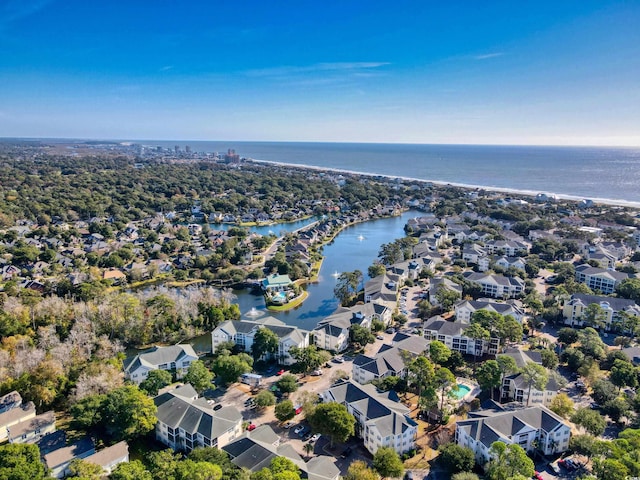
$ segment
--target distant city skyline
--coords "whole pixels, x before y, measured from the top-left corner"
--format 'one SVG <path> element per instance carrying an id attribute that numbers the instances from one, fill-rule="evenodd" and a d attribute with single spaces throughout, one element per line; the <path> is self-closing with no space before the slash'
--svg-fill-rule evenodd
<path id="1" fill-rule="evenodd" d="M 518 2 L 343 1 L 335 2 L 194 1 L 181 3 L 156 0 L 89 2 L 74 0 L 8 0 L 0 3 L 0 137 L 27 137 L 166 140 L 293 141 L 401 143 L 640 146 L 640 3 L 619 1 L 538 1 L 527 7 Z"/>

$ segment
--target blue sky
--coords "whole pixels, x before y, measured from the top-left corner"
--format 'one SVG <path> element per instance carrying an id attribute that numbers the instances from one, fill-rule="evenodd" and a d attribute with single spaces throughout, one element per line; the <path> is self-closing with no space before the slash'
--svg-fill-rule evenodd
<path id="1" fill-rule="evenodd" d="M 0 136 L 139 139 L 316 141 L 434 143 L 602 145 L 640 145 L 640 2 L 576 1 L 490 2 L 304 0 L 152 1 L 0 0 Z"/>

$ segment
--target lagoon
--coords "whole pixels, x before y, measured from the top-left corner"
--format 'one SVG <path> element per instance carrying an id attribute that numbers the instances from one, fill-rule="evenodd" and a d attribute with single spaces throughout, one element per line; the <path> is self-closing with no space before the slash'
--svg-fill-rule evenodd
<path id="1" fill-rule="evenodd" d="M 265 315 L 273 316 L 288 324 L 312 331 L 319 321 L 334 312 L 338 307 L 338 302 L 333 293 L 340 272 L 359 270 L 363 273 L 365 283 L 368 279 L 367 270 L 377 258 L 381 245 L 395 240 L 404 236 L 404 227 L 408 219 L 422 215 L 420 211 L 410 210 L 399 216 L 368 221 L 347 227 L 338 234 L 331 243 L 323 247 L 324 260 L 318 278 L 318 282 L 307 286 L 309 296 L 304 303 L 295 309 L 284 312 L 267 312 L 262 295 L 255 295 L 246 290 L 234 290 L 243 318 L 258 318 Z M 286 228 L 293 230 L 292 224 L 286 224 Z M 252 317 L 246 317 L 248 312 L 253 312 Z"/>

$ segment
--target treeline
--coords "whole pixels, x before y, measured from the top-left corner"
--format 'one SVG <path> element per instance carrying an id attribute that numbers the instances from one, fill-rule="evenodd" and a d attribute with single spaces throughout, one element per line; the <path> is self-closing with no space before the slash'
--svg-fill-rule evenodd
<path id="1" fill-rule="evenodd" d="M 203 211 L 237 214 L 251 208 L 269 213 L 275 204 L 291 209 L 303 202 L 310 204 L 317 200 L 331 199 L 337 201 L 343 196 L 348 202 L 366 207 L 389 198 L 386 188 L 369 188 L 361 183 L 349 182 L 342 190 L 334 183 L 318 177 L 310 178 L 309 172 L 263 165 L 243 165 L 242 170 L 230 166 L 205 162 L 181 163 L 158 163 L 136 170 L 132 160 L 126 157 L 114 158 L 101 157 L 77 158 L 47 156 L 39 160 L 15 160 L 0 157 L 0 226 L 12 226 L 17 219 L 30 219 L 46 225 L 55 217 L 67 221 L 104 216 L 109 216 L 123 222 L 138 220 L 160 211 L 186 211 L 199 199 Z"/>

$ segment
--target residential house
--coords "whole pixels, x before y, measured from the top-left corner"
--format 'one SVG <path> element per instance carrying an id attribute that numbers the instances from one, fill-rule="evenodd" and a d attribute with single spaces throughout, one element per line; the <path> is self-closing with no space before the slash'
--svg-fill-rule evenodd
<path id="1" fill-rule="evenodd" d="M 470 322 L 473 314 L 477 311 L 483 309 L 495 312 L 505 316 L 511 316 L 521 323 L 525 316 L 523 308 L 518 301 L 511 300 L 506 302 L 499 302 L 488 299 L 479 299 L 477 300 L 463 300 L 454 305 L 454 309 L 457 320 L 463 322 Z"/>
<path id="2" fill-rule="evenodd" d="M 482 288 L 483 295 L 489 296 L 495 298 L 513 298 L 522 295 L 524 292 L 525 284 L 523 280 L 518 277 L 511 277 L 495 274 L 489 274 L 474 272 L 468 272 L 463 275 L 470 281 L 479 284 Z"/>
<path id="3" fill-rule="evenodd" d="M 477 356 L 481 356 L 486 354 L 495 355 L 498 353 L 500 345 L 500 339 L 492 336 L 489 340 L 475 339 L 466 336 L 464 332 L 471 324 L 467 321 L 462 321 L 458 319 L 454 321 L 449 321 L 439 316 L 435 316 L 424 322 L 423 329 L 423 334 L 426 340 L 430 341 L 437 340 L 443 343 L 452 350 L 465 354 Z"/>
<path id="4" fill-rule="evenodd" d="M 135 383 L 139 384 L 146 379 L 149 371 L 161 369 L 159 370 L 175 371 L 178 378 L 180 378 L 185 374 L 192 362 L 199 358 L 192 346 L 187 344 L 182 344 L 173 346 L 161 347 L 156 346 L 144 352 L 128 358 L 124 362 L 124 369 L 125 377 Z"/>
<path id="5" fill-rule="evenodd" d="M 545 389 L 541 391 L 533 387 L 530 389 L 521 373 L 515 373 L 504 378 L 501 388 L 501 395 L 503 400 L 509 400 L 523 403 L 527 405 L 533 405 L 540 404 L 548 407 L 555 396 L 559 393 L 560 387 L 553 376 L 550 376 Z M 522 368 L 528 363 L 534 363 L 542 366 L 542 358 L 540 352 L 527 350 L 526 351 L 519 348 L 507 348 L 502 354 L 513 358 L 518 368 Z"/>
<path id="6" fill-rule="evenodd" d="M 484 272 L 496 266 L 506 269 L 513 267 L 524 271 L 526 266 L 526 260 L 521 257 L 493 256 L 487 256 L 479 259 L 478 264 L 478 269 L 480 272 Z"/>
<path id="7" fill-rule="evenodd" d="M 484 248 L 477 244 L 473 244 L 465 243 L 462 249 L 462 259 L 470 264 L 478 264 L 480 258 L 486 257 L 487 254 Z"/>
<path id="8" fill-rule="evenodd" d="M 222 448 L 242 433 L 242 414 L 233 406 L 225 406 L 215 411 L 205 398 L 198 398 L 197 394 L 191 385 L 187 384 L 154 397 L 154 402 L 157 407 L 156 439 L 174 450 L 189 452 L 198 447 L 213 447 Z"/>
<path id="9" fill-rule="evenodd" d="M 14 426 L 24 421 L 32 419 L 36 417 L 36 408 L 32 401 L 24 404 L 20 401 L 20 405 L 9 409 L 0 414 L 0 443 L 8 439 L 8 430 Z"/>
<path id="10" fill-rule="evenodd" d="M 391 311 L 383 305 L 369 303 L 352 307 L 341 307 L 331 315 L 320 321 L 312 333 L 316 346 L 325 350 L 329 350 L 339 352 L 343 351 L 349 346 L 349 334 L 351 326 L 356 324 L 366 328 L 371 328 L 372 320 L 377 320 L 383 323 L 386 327 L 391 321 Z"/>
<path id="11" fill-rule="evenodd" d="M 75 459 L 83 459 L 95 453 L 95 446 L 93 440 L 86 437 L 72 444 L 56 449 L 42 456 L 43 462 L 49 471 L 49 475 L 55 478 L 62 478 L 70 473 L 68 468 L 71 462 Z"/>
<path id="12" fill-rule="evenodd" d="M 486 242 L 484 247 L 488 254 L 502 254 L 511 257 L 528 254 L 530 247 L 528 244 L 520 241 L 508 240 L 492 240 L 487 242 Z"/>
<path id="13" fill-rule="evenodd" d="M 19 407 L 22 405 L 22 398 L 20 394 L 16 391 L 12 391 L 0 397 L 0 414 L 1 414 L 11 409 Z"/>
<path id="14" fill-rule="evenodd" d="M 375 277 L 367 282 L 364 287 L 364 299 L 365 303 L 375 303 L 383 305 L 392 310 L 396 308 L 398 292 L 400 277 L 390 273 L 386 273 Z"/>
<path id="15" fill-rule="evenodd" d="M 374 356 L 369 356 L 362 354 L 357 355 L 353 360 L 352 369 L 352 378 L 357 382 L 361 384 L 369 383 L 374 380 L 392 376 L 404 378 L 406 375 L 406 370 L 405 359 L 409 356 L 414 357 L 423 353 L 427 350 L 428 342 L 423 338 L 417 336 L 398 333 L 392 340 L 392 345 L 383 344 Z"/>
<path id="16" fill-rule="evenodd" d="M 577 293 L 571 296 L 569 300 L 564 303 L 562 311 L 565 324 L 572 326 L 583 326 L 584 322 L 583 318 L 587 307 L 592 304 L 598 304 L 601 308 L 605 316 L 604 323 L 605 321 L 604 330 L 610 330 L 615 322 L 620 320 L 619 312 L 623 312 L 636 317 L 640 316 L 640 307 L 632 300 L 614 297 L 590 295 Z"/>
<path id="17" fill-rule="evenodd" d="M 415 439 L 417 432 L 417 423 L 410 418 L 408 408 L 399 402 L 395 392 L 378 393 L 374 385 L 362 385 L 349 381 L 337 384 L 321 394 L 323 401 L 328 402 L 336 402 L 346 406 L 347 410 L 356 418 L 356 435 L 363 440 L 364 445 L 371 454 L 375 454 L 379 447 L 389 447 L 394 449 L 398 454 L 402 454 L 415 448 Z"/>
<path id="18" fill-rule="evenodd" d="M 212 348 L 214 352 L 221 343 L 229 342 L 233 342 L 245 352 L 251 352 L 255 334 L 261 328 L 266 328 L 270 330 L 278 336 L 279 342 L 278 350 L 273 356 L 280 364 L 289 365 L 295 363 L 294 359 L 290 356 L 289 352 L 292 347 L 304 348 L 309 346 L 310 336 L 309 332 L 296 327 L 287 325 L 279 320 L 272 317 L 268 317 L 257 320 L 226 321 L 216 327 L 212 333 Z"/>
<path id="19" fill-rule="evenodd" d="M 577 282 L 586 284 L 591 290 L 600 292 L 606 295 L 611 294 L 615 292 L 615 287 L 621 282 L 629 277 L 628 274 L 611 270 L 591 266 L 587 264 L 576 266 L 575 271 L 575 278 Z"/>
<path id="20" fill-rule="evenodd" d="M 568 449 L 571 430 L 570 424 L 544 406 L 537 406 L 521 409 L 506 409 L 496 404 L 492 409 L 469 412 L 468 419 L 456 422 L 455 440 L 458 445 L 469 448 L 474 451 L 477 463 L 484 466 L 491 458 L 489 450 L 494 442 L 499 441 L 508 445 L 513 444 L 519 445 L 528 452 L 538 451 L 545 455 L 551 455 L 564 452 Z"/>
<path id="21" fill-rule="evenodd" d="M 47 434 L 52 433 L 56 430 L 55 423 L 55 415 L 53 411 L 49 411 L 40 415 L 22 421 L 11 426 L 7 427 L 8 443 L 36 443 Z"/>
<path id="22" fill-rule="evenodd" d="M 293 283 L 288 275 L 282 275 L 274 274 L 265 278 L 261 283 L 262 287 L 265 292 L 279 292 L 287 290 Z"/>
<path id="23" fill-rule="evenodd" d="M 437 294 L 440 289 L 444 289 L 458 294 L 461 299 L 463 290 L 461 285 L 457 283 L 452 281 L 445 277 L 435 277 L 430 280 L 428 295 L 428 300 L 431 305 L 436 306 L 440 305 Z"/>
<path id="24" fill-rule="evenodd" d="M 129 462 L 129 447 L 126 441 L 121 441 L 109 447 L 107 447 L 85 458 L 84 461 L 90 463 L 100 466 L 103 470 L 105 475 L 110 475 L 117 465 L 121 463 Z"/>
<path id="25" fill-rule="evenodd" d="M 229 456 L 231 462 L 245 471 L 253 473 L 269 467 L 274 458 L 283 457 L 289 459 L 301 470 L 303 478 L 310 480 L 338 480 L 341 475 L 332 458 L 325 455 L 317 455 L 306 463 L 289 443 L 282 444 L 278 435 L 272 430 L 270 426 L 265 424 L 252 431 L 246 431 L 239 437 L 222 448 Z"/>

